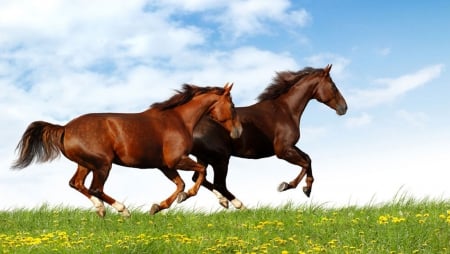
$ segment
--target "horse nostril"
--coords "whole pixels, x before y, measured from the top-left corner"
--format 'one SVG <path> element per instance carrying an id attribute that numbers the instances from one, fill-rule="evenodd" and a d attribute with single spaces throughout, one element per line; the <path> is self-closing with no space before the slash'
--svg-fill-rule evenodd
<path id="1" fill-rule="evenodd" d="M 340 105 L 337 109 L 337 113 L 338 115 L 342 115 L 346 114 L 348 108 L 346 104 L 342 105 Z"/>

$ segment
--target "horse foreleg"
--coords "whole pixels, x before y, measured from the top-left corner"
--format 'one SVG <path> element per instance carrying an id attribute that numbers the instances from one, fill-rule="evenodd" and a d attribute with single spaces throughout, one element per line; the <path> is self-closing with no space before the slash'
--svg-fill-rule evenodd
<path id="1" fill-rule="evenodd" d="M 169 208 L 173 202 L 174 202 L 178 195 L 184 191 L 185 185 L 184 181 L 182 179 L 176 170 L 172 169 L 166 169 L 168 168 L 161 169 L 160 167 L 160 169 L 164 174 L 165 176 L 175 183 L 177 187 L 175 192 L 166 199 L 159 204 L 153 204 L 150 211 L 150 214 L 153 215 L 161 210 Z"/>
<path id="2" fill-rule="evenodd" d="M 284 182 L 279 185 L 278 191 L 283 191 L 297 187 L 306 174 L 306 186 L 303 187 L 303 191 L 307 197 L 310 197 L 311 189 L 312 191 L 312 186 L 314 179 L 312 174 L 311 161 L 310 157 L 305 153 L 296 147 L 294 146 L 287 149 L 278 152 L 277 155 L 280 159 L 283 159 L 293 164 L 300 166 L 302 169 L 298 176 L 294 179 L 288 183 Z"/>
<path id="3" fill-rule="evenodd" d="M 126 217 L 130 217 L 130 213 L 126 206 L 103 192 L 104 185 L 108 177 L 111 165 L 103 167 L 99 170 L 93 170 L 93 177 L 91 185 L 89 189 L 89 194 L 90 194 L 104 201 L 110 205 L 118 211 L 122 216 Z M 103 211 L 98 209 L 97 213 L 103 218 L 105 214 L 105 210 L 103 206 Z"/>
<path id="4" fill-rule="evenodd" d="M 219 200 L 219 202 L 223 207 L 228 208 L 228 201 L 231 201 L 232 205 L 237 209 L 245 208 L 241 201 L 234 196 L 227 188 L 226 184 L 226 180 L 228 169 L 229 160 L 227 159 L 214 164 L 215 165 L 211 164 L 214 170 L 214 188 L 213 192 L 215 193 Z"/>
<path id="5" fill-rule="evenodd" d="M 198 176 L 193 186 L 189 189 L 187 193 L 183 192 L 179 193 L 178 198 L 178 202 L 180 203 L 189 198 L 196 195 L 201 185 L 205 179 L 206 174 L 206 170 L 205 166 L 201 164 L 196 162 L 187 156 L 183 156 L 180 161 L 176 164 L 175 168 L 178 169 L 182 170 L 195 171 L 198 175 Z"/>
<path id="6" fill-rule="evenodd" d="M 201 185 L 209 190 L 216 196 L 219 201 L 219 204 L 225 208 L 228 208 L 228 199 L 221 194 L 220 192 L 215 189 L 214 188 L 214 184 L 209 181 L 205 178 Z M 198 178 L 198 172 L 196 172 L 193 174 L 192 181 L 195 182 L 196 182 Z M 206 168 L 208 164 L 203 162 L 202 160 L 198 159 L 197 162 L 205 166 L 205 168 Z M 214 173 L 214 176 L 216 176 L 216 173 Z"/>
<path id="7" fill-rule="evenodd" d="M 88 190 L 85 186 L 84 183 L 87 176 L 90 172 L 90 170 L 89 169 L 82 166 L 78 165 L 77 170 L 69 182 L 70 187 L 71 187 L 78 191 L 87 197 L 93 204 L 96 209 L 97 214 L 103 218 L 106 212 L 104 205 L 102 201 L 96 197 L 90 194 Z"/>

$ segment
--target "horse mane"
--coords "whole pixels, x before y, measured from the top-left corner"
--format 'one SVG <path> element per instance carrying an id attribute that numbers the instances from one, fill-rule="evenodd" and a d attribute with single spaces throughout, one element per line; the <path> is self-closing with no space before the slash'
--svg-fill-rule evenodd
<path id="1" fill-rule="evenodd" d="M 163 102 L 154 103 L 149 107 L 163 111 L 164 110 L 171 109 L 178 106 L 182 105 L 190 101 L 194 97 L 198 95 L 206 93 L 213 92 L 219 95 L 222 95 L 226 89 L 219 87 L 200 87 L 195 85 L 189 84 L 183 84 L 182 90 L 175 90 L 177 93 L 167 100 Z"/>
<path id="2" fill-rule="evenodd" d="M 323 69 L 318 69 L 310 67 L 306 67 L 299 71 L 293 72 L 295 71 L 287 71 L 277 72 L 271 84 L 257 97 L 258 101 L 277 99 L 281 95 L 285 93 L 295 84 L 306 76 L 313 73 L 318 73 L 323 71 Z"/>

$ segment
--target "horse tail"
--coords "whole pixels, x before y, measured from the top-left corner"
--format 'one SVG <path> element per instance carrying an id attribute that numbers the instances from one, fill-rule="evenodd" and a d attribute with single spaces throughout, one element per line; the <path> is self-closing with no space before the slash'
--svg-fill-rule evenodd
<path id="1" fill-rule="evenodd" d="M 44 162 L 51 161 L 58 157 L 63 147 L 64 127 L 59 125 L 56 125 L 42 121 L 37 121 L 31 123 L 26 130 L 23 135 L 16 148 L 19 154 L 19 158 L 14 162 L 11 168 L 16 169 L 22 169 L 28 166 L 33 162 Z"/>

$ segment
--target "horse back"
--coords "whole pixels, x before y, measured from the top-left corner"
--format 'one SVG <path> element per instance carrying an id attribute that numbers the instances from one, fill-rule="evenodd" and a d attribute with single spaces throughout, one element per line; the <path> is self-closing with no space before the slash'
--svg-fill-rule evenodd
<path id="1" fill-rule="evenodd" d="M 203 117 L 194 130 L 194 146 L 191 153 L 207 162 L 216 158 L 229 158 L 231 155 L 244 158 L 262 158 L 274 155 L 273 144 L 273 140 L 275 124 L 273 118 L 273 114 L 270 115 L 264 110 L 255 109 L 250 107 L 236 107 L 236 113 L 243 127 L 243 131 L 240 137 L 232 140 L 226 130 L 213 120 L 207 116 Z"/>
<path id="2" fill-rule="evenodd" d="M 83 161 L 95 161 L 99 163 L 114 163 L 119 165 L 140 168 L 150 168 L 163 167 L 167 166 L 167 160 L 163 154 L 171 146 L 186 146 L 192 144 L 184 142 L 186 134 L 182 128 L 182 124 L 171 114 L 156 114 L 149 112 L 143 112 L 141 113 L 95 113 L 83 115 L 69 122 L 65 127 L 66 130 L 64 139 L 65 155 L 70 159 L 76 162 Z M 181 149 L 183 153 L 186 153 L 186 149 Z"/>

